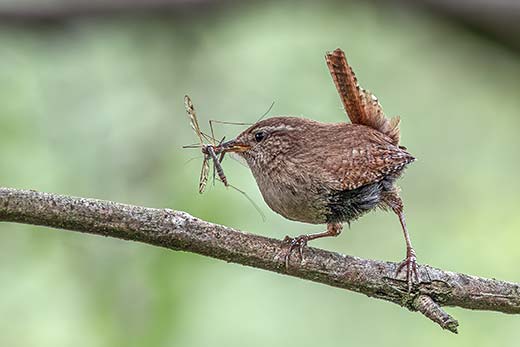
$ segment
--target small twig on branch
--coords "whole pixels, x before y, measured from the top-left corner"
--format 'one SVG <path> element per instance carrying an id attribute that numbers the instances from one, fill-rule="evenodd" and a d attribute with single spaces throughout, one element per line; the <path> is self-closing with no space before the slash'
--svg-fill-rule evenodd
<path id="1" fill-rule="evenodd" d="M 420 312 L 449 331 L 457 332 L 458 322 L 443 310 L 440 306 L 457 306 L 469 309 L 488 310 L 514 314 L 520 313 L 520 284 L 450 272 L 423 265 L 419 266 L 421 282 L 413 285 L 412 291 L 408 294 L 406 281 L 395 279 L 396 263 L 362 259 L 309 247 L 305 249 L 303 262 L 297 257 L 291 257 L 289 271 L 285 268 L 284 255 L 287 249 L 282 241 L 237 231 L 227 227 L 209 223 L 191 216 L 184 212 L 167 209 L 155 209 L 97 200 L 5 188 L 0 188 L 0 221 L 13 222 L 38 225 L 131 240 L 176 250 L 188 251 L 227 261 L 289 275 L 361 293 L 398 304 L 411 310 Z"/>

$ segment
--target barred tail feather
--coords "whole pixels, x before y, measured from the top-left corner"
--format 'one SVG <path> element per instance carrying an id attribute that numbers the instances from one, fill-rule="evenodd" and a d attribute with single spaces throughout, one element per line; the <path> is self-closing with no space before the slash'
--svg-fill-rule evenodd
<path id="1" fill-rule="evenodd" d="M 386 117 L 378 100 L 372 93 L 359 86 L 357 79 L 351 67 L 348 64 L 344 52 L 339 48 L 334 51 L 327 53 L 325 57 L 330 72 L 348 116 L 353 124 L 361 124 L 372 128 L 388 136 L 394 145 L 398 145 L 400 137 L 399 124 L 400 120 L 398 116 L 390 119 Z"/>

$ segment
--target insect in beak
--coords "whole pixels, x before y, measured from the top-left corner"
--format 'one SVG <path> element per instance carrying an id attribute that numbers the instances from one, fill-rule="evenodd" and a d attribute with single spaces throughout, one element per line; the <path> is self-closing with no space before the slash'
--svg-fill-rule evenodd
<path id="1" fill-rule="evenodd" d="M 238 142 L 234 139 L 223 143 L 220 145 L 220 149 L 221 147 L 223 153 L 232 152 L 237 153 L 244 152 L 250 149 L 250 146 Z"/>

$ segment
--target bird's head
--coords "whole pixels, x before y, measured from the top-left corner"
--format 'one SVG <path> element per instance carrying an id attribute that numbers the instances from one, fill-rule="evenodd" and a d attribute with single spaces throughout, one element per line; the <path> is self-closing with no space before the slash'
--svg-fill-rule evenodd
<path id="1" fill-rule="evenodd" d="M 244 158 L 251 168 L 267 165 L 276 158 L 281 159 L 298 150 L 305 138 L 306 132 L 311 130 L 313 121 L 301 118 L 293 117 L 274 117 L 260 121 L 244 131 L 231 141 L 226 142 L 221 145 L 223 152 L 230 153 L 235 153 Z"/>

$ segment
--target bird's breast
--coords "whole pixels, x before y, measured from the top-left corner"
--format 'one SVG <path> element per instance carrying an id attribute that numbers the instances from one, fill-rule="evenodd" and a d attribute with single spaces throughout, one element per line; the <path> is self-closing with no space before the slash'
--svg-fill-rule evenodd
<path id="1" fill-rule="evenodd" d="M 325 223 L 327 218 L 326 194 L 320 186 L 313 183 L 311 177 L 294 166 L 286 163 L 274 166 L 272 170 L 252 170 L 258 186 L 265 201 L 272 210 L 288 219 L 307 223 L 316 224 Z"/>

